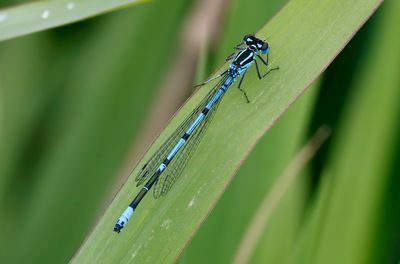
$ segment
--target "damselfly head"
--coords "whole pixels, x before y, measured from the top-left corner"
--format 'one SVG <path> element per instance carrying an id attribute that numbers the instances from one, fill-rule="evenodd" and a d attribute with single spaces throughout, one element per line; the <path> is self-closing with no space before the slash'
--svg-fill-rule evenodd
<path id="1" fill-rule="evenodd" d="M 245 35 L 243 39 L 245 44 L 248 46 L 254 46 L 259 51 L 264 54 L 267 54 L 269 51 L 269 46 L 267 42 L 257 38 L 254 34 L 247 34 L 249 35 Z"/>

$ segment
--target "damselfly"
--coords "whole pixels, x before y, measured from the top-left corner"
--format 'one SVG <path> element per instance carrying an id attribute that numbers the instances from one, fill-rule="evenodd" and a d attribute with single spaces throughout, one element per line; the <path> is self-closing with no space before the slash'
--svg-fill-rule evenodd
<path id="1" fill-rule="evenodd" d="M 118 234 L 132 216 L 138 205 L 153 186 L 154 191 L 153 193 L 155 198 L 166 195 L 176 181 L 181 176 L 183 170 L 193 154 L 216 111 L 219 103 L 225 93 L 240 76 L 238 87 L 245 97 L 247 102 L 250 102 L 246 93 L 241 87 L 244 78 L 249 67 L 254 63 L 256 67 L 257 74 L 259 79 L 263 78 L 272 71 L 279 69 L 278 67 L 269 69 L 265 74 L 261 75 L 257 61 L 258 58 L 265 66 L 268 66 L 268 56 L 270 48 L 267 42 L 260 39 L 251 34 L 244 36 L 242 43 L 238 44 L 234 48 L 240 52 L 231 54 L 226 60 L 231 62 L 227 70 L 211 78 L 198 86 L 201 86 L 216 79 L 220 79 L 210 92 L 188 116 L 159 149 L 152 156 L 142 168 L 136 177 L 137 187 L 147 181 L 144 186 L 116 222 L 114 229 Z M 260 54 L 266 54 L 266 61 Z"/>

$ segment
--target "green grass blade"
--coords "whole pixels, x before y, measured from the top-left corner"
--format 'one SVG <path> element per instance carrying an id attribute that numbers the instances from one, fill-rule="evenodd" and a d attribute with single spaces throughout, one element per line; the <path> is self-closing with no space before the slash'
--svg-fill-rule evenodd
<path id="1" fill-rule="evenodd" d="M 177 258 L 197 229 L 207 216 L 225 189 L 240 165 L 260 138 L 320 74 L 328 65 L 380 4 L 380 0 L 358 0 L 354 1 L 342 0 L 319 1 L 315 0 L 294 0 L 279 12 L 258 34 L 262 38 L 268 37 L 271 47 L 271 66 L 281 66 L 280 72 L 275 72 L 262 81 L 256 79 L 255 74 L 250 74 L 246 80 L 246 89 L 253 103 L 246 104 L 241 94 L 233 88 L 224 98 L 214 119 L 204 139 L 207 144 L 200 144 L 195 157 L 185 171 L 181 179 L 174 187 L 167 196 L 159 200 L 146 197 L 125 229 L 118 235 L 112 232 L 115 221 L 126 207 L 136 193 L 134 177 L 130 177 L 102 218 L 77 255 L 73 262 L 100 262 L 104 263 L 119 262 L 172 262 Z M 146 157 L 152 154 L 205 94 L 211 86 L 206 86 L 191 98 L 171 122 L 150 150 Z M 132 175 L 137 173 L 137 168 Z"/>
<path id="2" fill-rule="evenodd" d="M 40 1 L 0 10 L 0 41 L 55 27 L 75 22 L 131 5 L 151 1 L 149 0 L 113 0 L 109 1 L 87 0 L 61 0 L 57 1 Z"/>

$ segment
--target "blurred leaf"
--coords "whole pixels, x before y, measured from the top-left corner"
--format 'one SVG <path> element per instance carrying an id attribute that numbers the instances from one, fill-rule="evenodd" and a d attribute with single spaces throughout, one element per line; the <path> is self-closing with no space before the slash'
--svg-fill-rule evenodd
<path id="1" fill-rule="evenodd" d="M 304 170 L 310 161 L 315 156 L 330 134 L 330 130 L 327 126 L 322 125 L 300 150 L 296 154 L 276 181 L 272 187 L 271 191 L 266 195 L 252 220 L 250 228 L 257 226 L 257 222 L 252 222 L 256 219 L 265 221 L 262 228 L 258 221 L 258 227 L 263 229 L 255 237 L 264 238 L 260 240 L 257 253 L 253 259 L 260 263 L 266 262 L 271 263 L 279 262 L 284 263 L 288 261 L 293 249 L 295 240 L 302 222 L 304 209 L 307 201 L 309 188 L 309 176 L 309 170 Z M 238 251 L 235 257 L 235 263 L 243 263 L 242 259 L 250 258 L 252 242 L 254 238 L 246 234 L 241 243 L 241 247 Z"/>
<path id="2" fill-rule="evenodd" d="M 246 88 L 253 103 L 246 104 L 241 94 L 232 89 L 225 97 L 213 124 L 204 139 L 207 144 L 201 144 L 196 154 L 180 180 L 169 194 L 161 202 L 147 197 L 138 209 L 134 217 L 121 234 L 113 234 L 112 229 L 116 220 L 129 203 L 136 192 L 134 177 L 130 177 L 77 255 L 73 262 L 156 262 L 172 262 L 178 257 L 198 227 L 202 223 L 221 195 L 237 169 L 257 141 L 277 120 L 288 107 L 294 102 L 328 65 L 380 4 L 379 0 L 357 1 L 337 0 L 325 1 L 293 0 L 272 19 L 258 34 L 262 38 L 268 37 L 272 48 L 271 66 L 279 65 L 282 69 L 261 81 L 250 75 L 246 81 Z M 152 154 L 209 90 L 212 85 L 208 85 L 195 94 L 178 113 L 152 147 L 146 157 Z"/>
<path id="3" fill-rule="evenodd" d="M 35 101 L 39 97 L 29 82 L 49 90 L 41 93 L 47 99 L 42 101 L 38 114 L 40 118 L 32 120 L 37 128 L 36 134 L 29 130 L 30 137 L 28 141 L 38 148 L 22 142 L 20 148 L 26 160 L 33 160 L 34 166 L 30 167 L 25 163 L 17 161 L 11 175 L 5 175 L 14 182 L 7 184 L 8 190 L 7 200 L 16 197 L 1 213 L 5 226 L 13 226 L 2 233 L 1 263 L 56 263 L 68 261 L 76 250 L 93 222 L 96 214 L 105 201 L 104 196 L 124 157 L 139 123 L 143 121 L 155 89 L 174 51 L 180 24 L 190 1 L 175 1 L 171 3 L 161 2 L 112 14 L 109 20 L 97 21 L 101 26 L 93 28 L 91 38 L 87 39 L 77 34 L 75 42 L 69 39 L 65 46 L 66 36 L 60 37 L 59 42 L 52 39 L 45 45 L 38 45 L 26 52 L 31 55 L 26 57 L 27 65 L 18 65 L 26 60 L 18 60 L 14 69 L 25 66 L 34 75 L 14 75 L 2 76 L 2 80 L 11 81 L 2 83 L 9 89 L 15 88 L 16 97 L 12 107 L 17 107 L 27 101 Z M 31 68 L 38 59 L 45 66 L 37 81 Z M 4 45 L 14 46 L 27 40 L 23 38 L 2 43 Z M 3 65 L 5 69 L 17 52 L 17 48 L 7 58 Z M 46 51 L 49 45 L 54 53 L 42 52 L 47 55 L 40 58 L 41 53 L 35 49 Z M 18 184 L 26 183 L 25 178 L 32 182 L 23 190 Z M 14 109 L 9 107 L 9 119 L 16 117 Z M 21 78 L 22 86 L 10 86 Z M 145 38 L 158 40 L 149 42 L 137 41 Z M 7 137 L 11 137 L 14 130 L 10 130 Z M 142 50 L 152 50 L 147 54 Z M 164 12 L 167 6 L 170 12 Z M 26 95 L 24 89 L 30 91 Z M 53 55 L 50 60 L 46 57 Z"/>
<path id="4" fill-rule="evenodd" d="M 375 236 L 384 230 L 380 224 L 385 214 L 381 214 L 385 199 L 387 186 L 391 175 L 390 168 L 399 161 L 395 159 L 395 146 L 398 141 L 399 115 L 399 106 L 398 101 L 400 97 L 398 68 L 400 68 L 400 41 L 398 24 L 400 24 L 400 1 L 387 1 L 379 12 L 373 33 L 373 37 L 370 41 L 361 65 L 354 80 L 352 92 L 345 108 L 342 124 L 336 133 L 335 146 L 328 163 L 324 169 L 323 182 L 314 211 L 300 241 L 297 253 L 293 258 L 293 262 L 298 263 L 392 263 L 398 259 L 382 254 L 389 251 L 376 243 Z M 384 259 L 373 259 L 378 255 Z"/>
<path id="5" fill-rule="evenodd" d="M 38 1 L 9 8 L 0 10 L 0 41 L 20 36 L 74 22 L 98 15 L 131 5 L 147 2 L 151 0 L 110 0 L 106 1 L 88 0 L 59 0 L 55 1 Z"/>
<path id="6" fill-rule="evenodd" d="M 29 143 L 31 135 L 38 120 L 44 104 L 48 99 L 50 95 L 46 87 L 42 85 L 44 76 L 42 74 L 48 66 L 45 62 L 50 54 L 45 52 L 48 43 L 45 38 L 36 36 L 10 45 L 1 44 L 0 57 L 0 69 L 1 73 L 0 80 L 1 88 L 0 105 L 2 113 L 0 119 L 1 132 L 0 135 L 0 190 L 1 198 L 4 198 L 4 193 L 8 184 L 13 180 L 11 176 L 22 158 L 23 146 Z M 27 168 L 33 164 L 26 164 Z M 35 61 L 35 65 L 31 64 Z"/>

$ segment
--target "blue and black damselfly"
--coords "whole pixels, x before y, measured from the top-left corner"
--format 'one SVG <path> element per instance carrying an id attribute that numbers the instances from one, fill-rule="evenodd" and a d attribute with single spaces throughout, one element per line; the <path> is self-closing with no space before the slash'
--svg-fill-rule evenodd
<path id="1" fill-rule="evenodd" d="M 146 181 L 144 186 L 119 218 L 115 224 L 114 231 L 119 233 L 132 216 L 138 205 L 152 187 L 155 198 L 166 195 L 176 181 L 180 176 L 202 138 L 215 113 L 221 99 L 225 93 L 239 77 L 241 77 L 237 88 L 242 92 L 248 103 L 250 102 L 246 93 L 241 87 L 244 78 L 249 67 L 254 63 L 256 67 L 257 74 L 259 79 L 263 78 L 272 71 L 279 69 L 278 67 L 269 69 L 265 74 L 261 75 L 257 61 L 258 58 L 265 66 L 268 66 L 268 56 L 270 48 L 267 42 L 260 39 L 251 34 L 244 37 L 243 42 L 235 46 L 238 53 L 234 53 L 225 60 L 232 61 L 227 70 L 209 79 L 198 86 L 201 86 L 213 80 L 220 79 L 209 93 L 172 134 L 161 147 L 157 150 L 142 168 L 136 177 L 137 187 Z M 260 54 L 266 54 L 266 61 Z"/>

